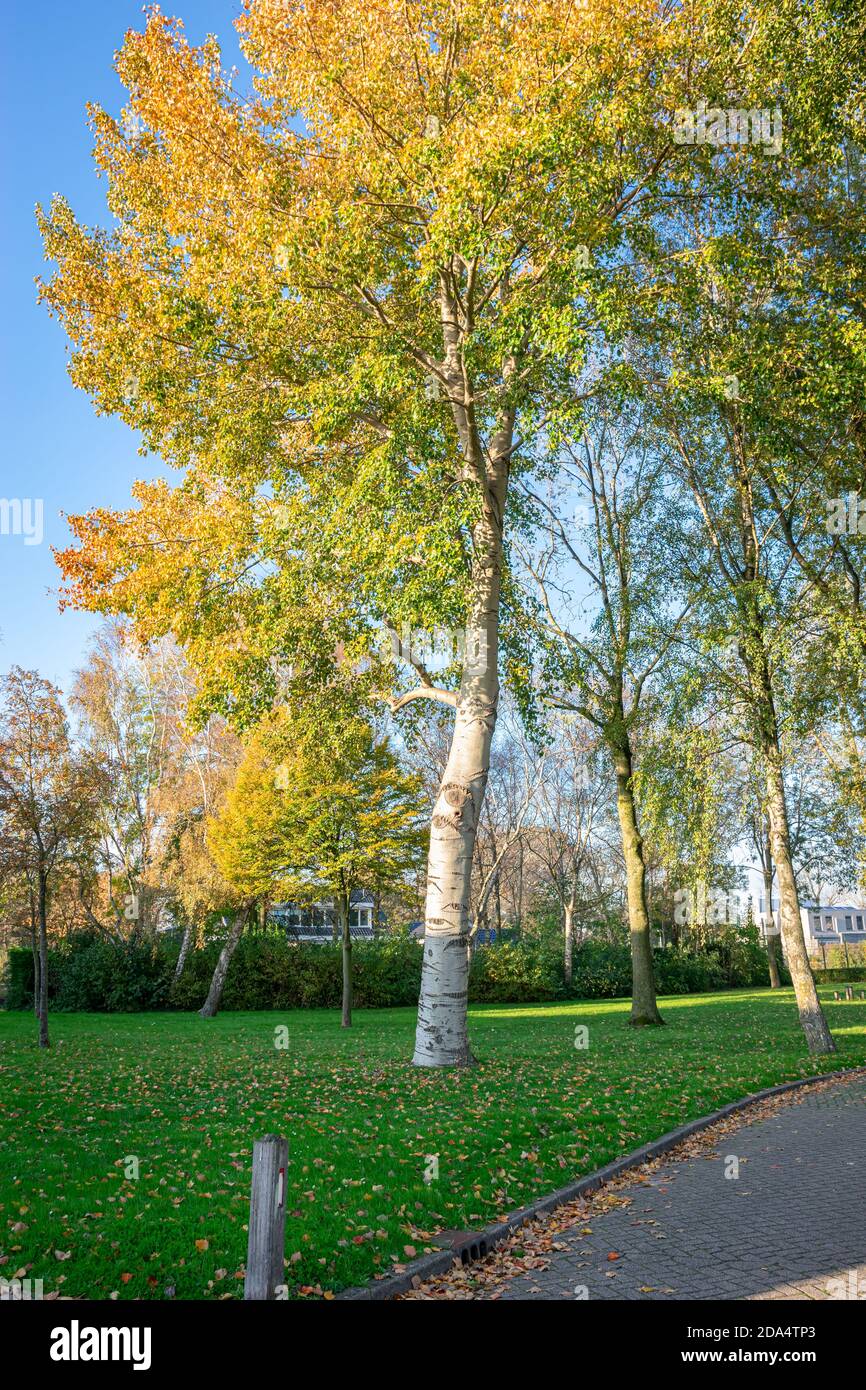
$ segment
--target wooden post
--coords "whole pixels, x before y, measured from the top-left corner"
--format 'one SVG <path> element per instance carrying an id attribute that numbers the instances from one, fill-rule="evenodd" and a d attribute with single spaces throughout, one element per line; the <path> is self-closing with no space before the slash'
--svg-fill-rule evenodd
<path id="1" fill-rule="evenodd" d="M 249 1232 L 244 1295 L 245 1300 L 275 1300 L 277 1287 L 284 1284 L 285 1198 L 288 1143 L 284 1137 L 270 1134 L 255 1142 L 253 1153 Z"/>
<path id="2" fill-rule="evenodd" d="M 853 986 L 849 985 L 846 985 L 845 990 L 845 996 L 846 1000 L 853 1000 L 854 995 L 853 990 Z"/>

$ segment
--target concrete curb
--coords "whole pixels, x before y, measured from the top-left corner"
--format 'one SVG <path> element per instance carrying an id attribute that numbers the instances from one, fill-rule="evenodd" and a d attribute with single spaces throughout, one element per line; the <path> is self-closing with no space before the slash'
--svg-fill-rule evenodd
<path id="1" fill-rule="evenodd" d="M 416 1279 L 424 1281 L 448 1271 L 457 1260 L 466 1265 L 484 1257 L 518 1228 L 539 1215 L 548 1213 L 569 1202 L 594 1192 L 616 1176 L 670 1151 L 683 1141 L 731 1115 L 767 1099 L 825 1081 L 849 1079 L 866 1074 L 866 1067 L 856 1067 L 813 1076 L 773 1086 L 728 1104 L 705 1116 L 687 1123 L 596 1171 L 558 1189 L 510 1215 L 505 1221 L 493 1224 L 477 1232 L 463 1232 L 441 1251 L 423 1256 L 406 1265 L 402 1273 L 389 1275 L 361 1286 L 347 1289 L 336 1295 L 337 1300 L 387 1301 L 411 1289 Z"/>

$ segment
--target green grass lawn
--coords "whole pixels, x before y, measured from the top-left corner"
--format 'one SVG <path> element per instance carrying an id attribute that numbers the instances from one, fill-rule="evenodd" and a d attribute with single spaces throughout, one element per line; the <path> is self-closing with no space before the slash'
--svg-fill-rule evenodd
<path id="1" fill-rule="evenodd" d="M 832 988 L 823 992 L 839 1052 L 822 1063 L 806 1054 L 790 992 L 748 991 L 664 999 L 665 1030 L 631 1031 L 626 1001 L 474 1007 L 471 1029 L 479 1066 L 469 1072 L 419 1072 L 408 1065 L 414 1029 L 413 1010 L 358 1012 L 352 1032 L 342 1032 L 335 1012 L 227 1013 L 208 1023 L 188 1014 L 55 1015 L 50 1053 L 39 1053 L 31 1015 L 0 1013 L 0 1273 L 8 1278 L 23 1269 L 50 1291 L 93 1298 L 200 1298 L 242 1297 L 252 1141 L 270 1131 L 289 1138 L 286 1250 L 289 1293 L 313 1295 L 365 1280 L 423 1252 L 441 1229 L 477 1227 L 687 1121 L 765 1085 L 866 1061 L 866 1002 L 832 1002 Z M 589 1050 L 574 1048 L 577 1024 L 589 1026 Z M 429 1155 L 438 1155 L 438 1179 L 424 1183 Z M 138 1181 L 124 1176 L 128 1157 L 139 1159 Z M 278 1024 L 288 1029 L 288 1049 L 274 1046 Z"/>

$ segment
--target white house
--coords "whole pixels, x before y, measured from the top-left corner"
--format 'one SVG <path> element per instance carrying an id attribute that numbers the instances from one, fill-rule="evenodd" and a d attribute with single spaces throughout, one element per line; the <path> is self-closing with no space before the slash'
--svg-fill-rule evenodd
<path id="1" fill-rule="evenodd" d="M 801 916 L 807 947 L 811 953 L 819 952 L 822 946 L 837 945 L 866 945 L 866 907 L 844 904 L 822 905 L 807 901 L 801 903 Z M 758 899 L 757 921 L 765 937 L 771 919 L 778 935 L 781 926 L 779 898 L 773 897 L 771 906 L 772 920 L 767 911 L 766 899 L 762 894 Z"/>
<path id="2" fill-rule="evenodd" d="M 307 906 L 290 903 L 275 904 L 268 914 L 271 921 L 283 927 L 290 939 L 305 942 L 331 942 L 335 928 L 335 909 L 332 901 L 323 901 Z M 355 890 L 351 896 L 349 914 L 349 931 L 352 939 L 374 939 L 373 923 L 374 903 L 373 896 L 364 890 Z"/>

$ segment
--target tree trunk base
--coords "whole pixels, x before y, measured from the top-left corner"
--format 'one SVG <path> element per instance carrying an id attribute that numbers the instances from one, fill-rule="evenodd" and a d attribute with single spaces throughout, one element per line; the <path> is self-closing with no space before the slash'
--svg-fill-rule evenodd
<path id="1" fill-rule="evenodd" d="M 475 1064 L 467 1033 L 468 978 L 469 972 L 469 940 L 463 932 L 429 935 L 425 938 L 422 971 L 422 988 L 420 996 L 413 1065 L 426 1067 L 467 1067 Z"/>
<path id="2" fill-rule="evenodd" d="M 472 1068 L 478 1065 L 477 1060 L 472 1052 L 467 1050 L 466 1054 L 459 1058 L 452 1058 L 446 1061 L 438 1061 L 426 1055 L 416 1052 L 412 1061 L 413 1066 L 439 1070 L 452 1069 L 463 1069 Z"/>
<path id="3" fill-rule="evenodd" d="M 808 1009 L 800 1009 L 800 1020 L 806 1039 L 809 1053 L 814 1056 L 829 1055 L 836 1052 L 836 1045 L 828 1026 L 820 1004 L 816 1010 Z"/>
<path id="4" fill-rule="evenodd" d="M 666 1026 L 664 1020 L 658 1012 L 653 1013 L 642 1013 L 631 1016 L 629 1020 L 629 1026 L 637 1028 L 650 1027 L 661 1027 Z"/>

